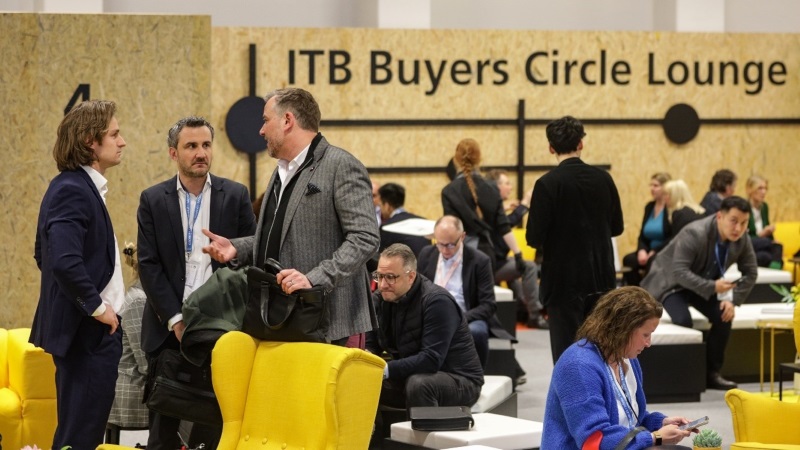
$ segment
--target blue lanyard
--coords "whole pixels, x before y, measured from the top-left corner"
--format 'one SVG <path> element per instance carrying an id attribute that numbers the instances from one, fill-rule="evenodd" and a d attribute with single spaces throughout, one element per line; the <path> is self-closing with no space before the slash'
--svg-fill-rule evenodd
<path id="1" fill-rule="evenodd" d="M 189 193 L 185 192 L 186 203 L 187 227 L 187 234 L 186 251 L 187 255 L 192 254 L 193 242 L 193 231 L 194 225 L 199 215 L 202 199 L 202 191 L 197 197 L 193 219 L 190 220 L 190 206 L 191 202 Z"/>
<path id="2" fill-rule="evenodd" d="M 622 406 L 628 420 L 629 426 L 632 429 L 638 425 L 638 415 L 634 412 L 629 391 L 622 367 L 622 363 L 618 363 L 618 368 L 620 380 L 619 384 L 615 382 L 610 366 L 606 364 L 607 373 L 614 388 L 614 391 L 617 398 Z"/>
<path id="3" fill-rule="evenodd" d="M 720 256 L 720 247 L 722 244 L 721 242 L 717 242 L 715 246 L 715 252 L 716 260 L 720 273 L 719 277 L 723 277 L 725 273 L 725 267 L 724 269 L 725 260 L 727 256 L 727 248 L 725 252 L 725 257 L 723 260 Z"/>

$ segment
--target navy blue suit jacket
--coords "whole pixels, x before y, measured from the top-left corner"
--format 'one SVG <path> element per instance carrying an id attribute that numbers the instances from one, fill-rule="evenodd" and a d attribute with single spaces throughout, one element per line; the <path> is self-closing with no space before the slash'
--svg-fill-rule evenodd
<path id="1" fill-rule="evenodd" d="M 137 247 L 141 284 L 148 298 L 143 312 L 141 344 L 144 351 L 150 353 L 155 352 L 163 343 L 170 333 L 167 328 L 167 321 L 182 310 L 186 267 L 184 230 L 181 215 L 176 176 L 142 191 L 137 217 L 138 225 Z M 211 191 L 209 228 L 212 233 L 230 238 L 252 236 L 257 226 L 247 189 L 239 183 L 211 175 Z M 212 267 L 215 271 L 221 265 L 212 259 Z"/>
<path id="2" fill-rule="evenodd" d="M 96 320 L 90 316 L 103 303 L 99 295 L 109 282 L 113 274 L 115 262 L 115 244 L 114 233 L 107 209 L 91 178 L 82 168 L 71 171 L 63 171 L 52 180 L 41 203 L 36 236 L 34 257 L 41 272 L 41 282 L 40 297 L 32 326 L 30 342 L 53 355 L 63 357 L 76 337 L 81 320 Z"/>

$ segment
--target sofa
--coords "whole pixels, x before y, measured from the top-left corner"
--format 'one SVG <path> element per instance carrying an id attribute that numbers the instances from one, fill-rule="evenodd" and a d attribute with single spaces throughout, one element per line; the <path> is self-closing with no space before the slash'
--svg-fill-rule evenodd
<path id="1" fill-rule="evenodd" d="M 748 449 L 771 449 L 800 450 L 800 426 L 800 404 L 796 403 L 781 402 L 770 398 L 736 389 L 732 389 L 725 394 L 725 399 L 731 411 L 733 425 L 736 442 L 731 445 L 731 450 Z"/>
<path id="2" fill-rule="evenodd" d="M 55 378 L 55 367 L 51 356 L 28 342 L 30 328 L 12 329 L 13 330 L 0 329 L 0 432 L 3 448 L 14 450 L 35 445 L 42 449 L 50 449 L 57 422 Z"/>

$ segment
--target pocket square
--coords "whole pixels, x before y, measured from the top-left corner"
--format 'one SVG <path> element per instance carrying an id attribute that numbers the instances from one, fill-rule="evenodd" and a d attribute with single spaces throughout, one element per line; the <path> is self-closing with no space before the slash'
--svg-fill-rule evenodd
<path id="1" fill-rule="evenodd" d="M 322 192 L 321 191 L 319 187 L 312 183 L 308 183 L 306 192 L 305 194 L 306 196 L 318 193 Z"/>

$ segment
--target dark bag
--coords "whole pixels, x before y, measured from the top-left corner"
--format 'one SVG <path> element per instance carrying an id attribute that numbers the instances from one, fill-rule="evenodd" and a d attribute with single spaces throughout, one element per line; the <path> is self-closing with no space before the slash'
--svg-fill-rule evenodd
<path id="1" fill-rule="evenodd" d="M 471 414 L 470 408 L 465 406 L 449 406 L 447 407 L 413 407 L 409 408 L 409 415 L 412 429 L 423 431 L 441 431 L 468 430 L 475 424 Z"/>
<path id="2" fill-rule="evenodd" d="M 287 295 L 277 282 L 275 275 L 256 267 L 248 267 L 247 273 L 249 296 L 242 327 L 242 331 L 260 340 L 291 342 L 326 342 L 329 321 L 324 288 L 319 286 L 299 290 Z"/>
<path id="3" fill-rule="evenodd" d="M 167 349 L 162 351 L 149 368 L 146 398 L 146 403 L 149 409 L 163 415 L 201 424 L 212 425 L 222 425 L 221 411 L 212 384 L 210 362 L 198 367 L 186 360 L 178 350 Z"/>

